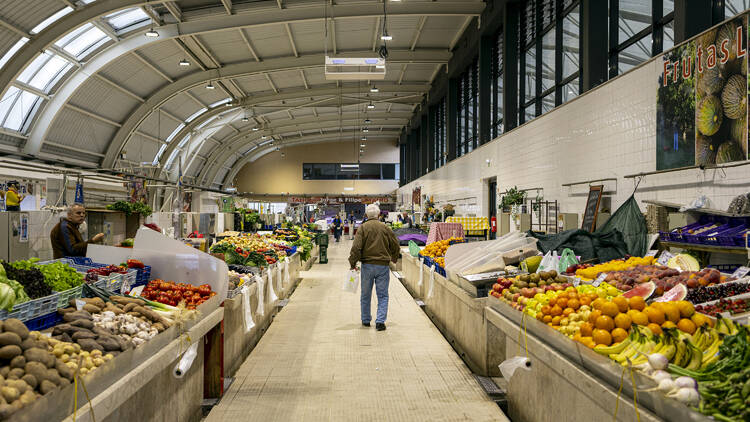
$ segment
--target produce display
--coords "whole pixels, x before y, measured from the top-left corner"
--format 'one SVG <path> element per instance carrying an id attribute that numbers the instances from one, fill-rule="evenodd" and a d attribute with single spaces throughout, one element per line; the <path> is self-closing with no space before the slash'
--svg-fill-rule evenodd
<path id="1" fill-rule="evenodd" d="M 223 253 L 227 264 L 232 264 L 261 267 L 268 266 L 286 258 L 288 252 L 291 248 L 286 241 L 277 239 L 272 236 L 262 236 L 255 234 L 245 234 L 238 236 L 228 237 L 214 244 L 209 251 L 212 253 Z"/>
<path id="2" fill-rule="evenodd" d="M 296 246 L 300 254 L 300 258 L 304 261 L 309 260 L 313 247 L 313 240 L 314 234 L 303 227 L 296 226 L 295 226 L 274 230 L 273 235 L 274 238 L 288 242 L 292 246 Z"/>
<path id="3" fill-rule="evenodd" d="M 41 265 L 37 264 L 39 258 L 32 258 L 28 260 L 21 260 L 8 263 L 16 269 L 20 269 L 29 270 L 36 267 L 44 276 L 44 282 L 54 290 L 60 292 L 79 286 L 83 283 L 83 276 L 70 266 L 61 262 L 57 262 Z"/>
<path id="4" fill-rule="evenodd" d="M 579 265 L 568 268 L 568 273 L 574 273 L 583 280 L 586 281 L 594 280 L 600 273 L 627 270 L 640 266 L 653 264 L 655 261 L 655 257 L 631 257 L 623 260 L 615 260 L 600 264 L 591 266 L 583 265 L 579 264 Z"/>
<path id="5" fill-rule="evenodd" d="M 438 241 L 428 244 L 420 251 L 419 255 L 431 258 L 441 267 L 445 267 L 444 259 L 447 249 L 453 244 L 458 243 L 462 243 L 466 240 L 462 239 L 464 238 L 452 237 L 451 238 Z"/>
<path id="6" fill-rule="evenodd" d="M 176 306 L 183 303 L 187 309 L 194 309 L 217 293 L 212 291 L 210 285 L 206 284 L 196 286 L 184 283 L 166 282 L 160 279 L 156 279 L 149 282 L 142 291 L 141 296 L 146 299 L 172 306 Z"/>
<path id="7" fill-rule="evenodd" d="M 689 290 L 686 299 L 694 304 L 700 304 L 734 296 L 750 292 L 750 283 L 736 281 L 710 286 L 701 286 Z"/>
<path id="8" fill-rule="evenodd" d="M 713 303 L 700 305 L 696 306 L 696 310 L 702 313 L 715 317 L 722 313 L 727 312 L 731 315 L 736 315 L 750 312 L 750 298 L 741 298 L 731 299 L 723 298 Z"/>
<path id="9" fill-rule="evenodd" d="M 85 282 L 90 283 L 98 281 L 99 276 L 109 277 L 112 273 L 121 274 L 127 274 L 127 268 L 121 266 L 109 265 L 105 267 L 96 268 L 92 268 L 88 270 L 85 276 Z"/>
<path id="10" fill-rule="evenodd" d="M 148 205 L 138 201 L 134 202 L 124 201 L 118 201 L 113 204 L 107 205 L 106 209 L 125 212 L 126 215 L 139 214 L 144 217 L 151 215 L 153 211 Z"/>

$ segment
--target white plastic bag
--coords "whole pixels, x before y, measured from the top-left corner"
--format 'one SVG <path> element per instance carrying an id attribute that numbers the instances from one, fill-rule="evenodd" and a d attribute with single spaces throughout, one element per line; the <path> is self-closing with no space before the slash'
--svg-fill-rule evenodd
<path id="1" fill-rule="evenodd" d="M 419 274 L 418 287 L 422 287 L 423 282 L 424 266 L 425 266 L 422 259 L 418 258 L 417 257 L 418 261 L 419 269 Z"/>
<path id="2" fill-rule="evenodd" d="M 552 251 L 548 251 L 544 256 L 536 272 L 539 273 L 544 271 L 548 271 L 548 269 L 556 269 L 557 263 L 558 263 L 556 251 L 553 258 Z"/>
<path id="3" fill-rule="evenodd" d="M 243 302 L 243 308 L 245 328 L 245 333 L 249 332 L 255 325 L 252 315 L 252 311 L 250 302 L 249 285 L 245 284 L 242 288 Z"/>
<path id="4" fill-rule="evenodd" d="M 269 295 L 269 299 L 270 303 L 275 303 L 278 299 L 276 292 L 274 291 L 274 287 L 273 274 L 276 270 L 274 265 L 270 265 L 268 268 L 267 273 L 268 281 Z"/>
<path id="5" fill-rule="evenodd" d="M 531 361 L 527 357 L 515 356 L 504 361 L 498 366 L 504 379 L 510 381 L 513 374 L 519 369 L 529 371 L 531 367 Z"/>
<path id="6" fill-rule="evenodd" d="M 263 278 L 259 275 L 254 275 L 257 284 L 258 300 L 258 305 L 256 311 L 258 315 L 262 316 L 264 315 L 265 291 L 265 284 Z"/>
<path id="7" fill-rule="evenodd" d="M 427 298 L 432 298 L 433 294 L 434 278 L 435 268 L 434 264 L 430 267 L 429 276 L 429 286 L 427 296 Z"/>
<path id="8" fill-rule="evenodd" d="M 356 293 L 360 280 L 360 272 L 355 270 L 349 270 L 346 275 L 343 281 L 342 286 L 343 291 L 352 293 Z"/>

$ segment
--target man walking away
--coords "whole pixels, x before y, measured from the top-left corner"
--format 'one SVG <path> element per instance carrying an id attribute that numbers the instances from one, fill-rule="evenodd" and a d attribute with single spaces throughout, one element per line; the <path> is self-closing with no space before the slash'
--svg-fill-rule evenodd
<path id="1" fill-rule="evenodd" d="M 358 229 L 350 252 L 349 262 L 352 269 L 356 269 L 357 262 L 361 262 L 361 320 L 363 325 L 369 327 L 371 319 L 371 303 L 372 289 L 374 284 L 378 301 L 376 319 L 376 330 L 381 331 L 386 329 L 385 323 L 388 308 L 389 262 L 396 263 L 400 255 L 399 242 L 391 229 L 377 219 L 381 209 L 376 205 L 372 204 L 367 206 L 365 211 L 367 219 Z"/>
<path id="2" fill-rule="evenodd" d="M 339 215 L 337 214 L 333 220 L 332 224 L 333 228 L 333 233 L 335 238 L 335 242 L 339 242 L 341 236 L 342 230 L 342 221 Z"/>

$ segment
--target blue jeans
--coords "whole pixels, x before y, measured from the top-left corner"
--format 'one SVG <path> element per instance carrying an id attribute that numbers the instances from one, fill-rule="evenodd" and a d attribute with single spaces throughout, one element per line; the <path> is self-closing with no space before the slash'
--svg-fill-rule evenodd
<path id="1" fill-rule="evenodd" d="M 388 292 L 390 271 L 389 266 L 376 265 L 363 263 L 361 266 L 361 319 L 363 323 L 369 323 L 371 320 L 371 300 L 373 284 L 374 284 L 378 301 L 377 308 L 376 323 L 384 323 L 387 317 L 388 303 Z"/>

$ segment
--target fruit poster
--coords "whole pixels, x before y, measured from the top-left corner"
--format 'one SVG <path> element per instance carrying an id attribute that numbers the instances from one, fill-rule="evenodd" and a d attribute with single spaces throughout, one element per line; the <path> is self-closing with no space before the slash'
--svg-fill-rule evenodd
<path id="1" fill-rule="evenodd" d="M 748 159 L 748 102 L 749 98 L 747 68 L 747 15 L 743 15 L 714 28 L 664 54 L 658 76 L 657 100 L 656 161 L 658 170 L 698 165 L 712 166 L 718 164 Z"/>

